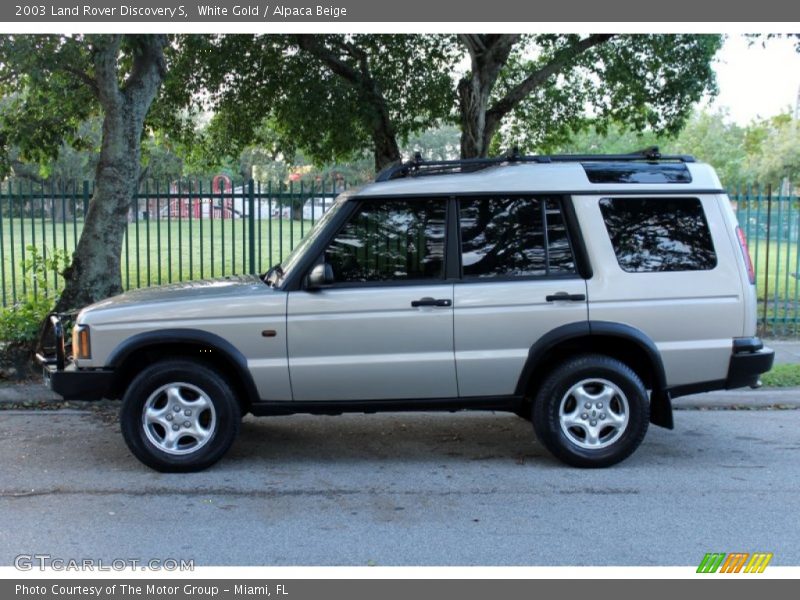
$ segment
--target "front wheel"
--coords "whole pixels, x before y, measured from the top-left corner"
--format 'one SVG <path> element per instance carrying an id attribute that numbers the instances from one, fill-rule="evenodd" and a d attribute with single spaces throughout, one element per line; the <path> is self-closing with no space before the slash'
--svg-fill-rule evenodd
<path id="1" fill-rule="evenodd" d="M 645 436 L 649 421 L 649 403 L 647 393 L 639 377 L 624 363 L 604 355 L 583 355 L 565 361 L 545 378 L 534 401 L 532 419 L 537 437 L 553 455 L 569 465 L 580 467 L 607 467 L 622 461 L 633 453 Z"/>
<path id="2" fill-rule="evenodd" d="M 223 376 L 205 364 L 193 361 L 176 359 L 161 361 L 146 368 L 132 381 L 124 395 L 120 418 L 123 437 L 130 450 L 145 465 L 162 472 L 186 472 L 202 470 L 219 460 L 230 447 L 238 433 L 241 417 L 240 407 L 230 386 Z"/>

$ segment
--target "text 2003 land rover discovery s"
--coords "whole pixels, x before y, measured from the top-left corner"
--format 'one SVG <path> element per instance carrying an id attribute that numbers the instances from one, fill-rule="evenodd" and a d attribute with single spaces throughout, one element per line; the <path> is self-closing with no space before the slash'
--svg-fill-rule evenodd
<path id="1" fill-rule="evenodd" d="M 712 168 L 687 157 L 662 157 L 653 152 L 633 155 L 524 157 L 448 162 L 413 161 L 380 174 L 375 183 L 342 195 L 287 259 L 264 275 L 187 283 L 129 292 L 87 307 L 77 316 L 70 356 L 66 356 L 60 321 L 54 315 L 55 355 L 40 356 L 53 389 L 66 398 L 122 398 L 121 427 L 128 446 L 143 463 L 162 471 L 197 471 L 220 459 L 235 439 L 242 415 L 329 414 L 358 411 L 482 409 L 513 411 L 531 420 L 538 439 L 560 460 L 579 467 L 609 466 L 629 456 L 642 441 L 649 423 L 672 428 L 671 397 L 703 391 L 756 385 L 760 374 L 770 369 L 774 354 L 757 339 L 753 266 L 729 201 Z"/>

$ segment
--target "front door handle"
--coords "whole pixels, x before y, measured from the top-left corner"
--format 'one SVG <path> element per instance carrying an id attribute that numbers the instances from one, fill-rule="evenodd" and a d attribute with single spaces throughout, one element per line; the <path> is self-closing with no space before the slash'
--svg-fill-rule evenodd
<path id="1" fill-rule="evenodd" d="M 547 302 L 562 301 L 568 301 L 581 302 L 586 300 L 585 294 L 569 294 L 565 292 L 559 292 L 552 295 L 547 295 L 545 299 Z"/>
<path id="2" fill-rule="evenodd" d="M 430 297 L 423 297 L 422 299 L 411 301 L 411 306 L 415 308 L 418 307 L 430 306 L 441 307 L 448 307 L 452 305 L 452 301 L 449 299 L 437 299 Z"/>

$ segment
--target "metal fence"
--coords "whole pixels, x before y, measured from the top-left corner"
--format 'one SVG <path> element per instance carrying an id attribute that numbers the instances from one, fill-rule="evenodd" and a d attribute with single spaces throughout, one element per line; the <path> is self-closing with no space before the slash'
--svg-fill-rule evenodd
<path id="1" fill-rule="evenodd" d="M 329 182 L 277 184 L 247 181 L 237 184 L 218 177 L 212 182 L 147 183 L 131 205 L 122 252 L 122 286 L 127 289 L 200 278 L 260 272 L 283 259 L 331 205 L 333 198 L 348 186 L 342 182 Z M 774 194 L 770 186 L 746 185 L 729 190 L 730 199 L 747 237 L 756 272 L 759 303 L 759 324 L 764 333 L 782 336 L 800 336 L 800 203 L 796 194 Z M 13 305 L 27 294 L 34 283 L 24 276 L 22 263 L 32 245 L 44 256 L 58 248 L 70 255 L 76 246 L 93 190 L 89 181 L 78 184 L 23 185 L 10 183 L 0 184 L 0 298 L 3 306 Z M 52 271 L 46 275 L 55 287 L 59 277 Z"/>
<path id="2" fill-rule="evenodd" d="M 772 186 L 745 185 L 730 189 L 729 194 L 739 222 L 747 237 L 750 253 L 756 272 L 756 285 L 759 302 L 758 315 L 761 332 L 774 336 L 797 337 L 800 333 L 800 237 L 800 203 L 797 195 L 790 192 L 792 186 L 782 186 L 787 193 L 774 193 Z"/>
<path id="3" fill-rule="evenodd" d="M 334 197 L 349 187 L 342 181 L 278 184 L 247 181 L 239 184 L 218 178 L 211 182 L 147 183 L 130 206 L 121 259 L 122 288 L 129 289 L 187 280 L 259 272 L 282 260 L 332 204 Z M 57 249 L 71 255 L 77 244 L 93 191 L 90 182 L 80 184 L 24 185 L 9 183 L 0 185 L 0 298 L 3 306 L 13 305 L 31 291 L 38 294 L 36 283 L 24 272 L 23 261 L 30 256 L 31 245 L 41 256 L 51 255 Z M 58 274 L 52 269 L 44 274 L 53 289 L 59 283 Z"/>

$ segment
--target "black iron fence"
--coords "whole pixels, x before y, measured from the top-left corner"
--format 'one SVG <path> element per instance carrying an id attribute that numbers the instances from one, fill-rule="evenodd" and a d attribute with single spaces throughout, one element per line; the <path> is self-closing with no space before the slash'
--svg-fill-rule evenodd
<path id="1" fill-rule="evenodd" d="M 122 286 L 127 289 L 193 279 L 260 272 L 283 259 L 331 205 L 335 197 L 349 186 L 342 181 L 322 181 L 279 184 L 245 181 L 236 183 L 222 177 L 210 182 L 147 183 L 131 205 L 122 253 Z M 93 189 L 90 182 L 75 184 L 0 184 L 0 302 L 7 307 L 30 293 L 50 293 L 59 283 L 56 271 L 44 273 L 51 285 L 29 291 L 37 282 L 27 277 L 23 263 L 33 249 L 44 257 L 57 250 L 69 256 L 76 246 Z M 763 330 L 771 335 L 798 336 L 800 331 L 800 204 L 796 193 L 776 193 L 771 186 L 746 185 L 729 190 L 729 196 L 747 237 L 756 272 L 759 303 L 759 322 Z"/>

